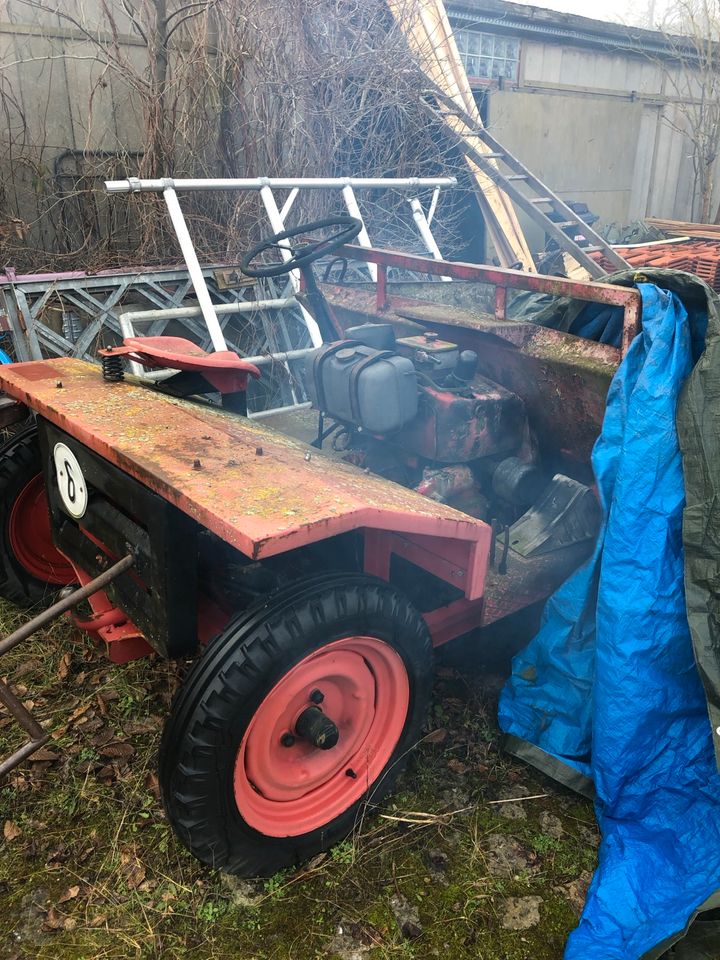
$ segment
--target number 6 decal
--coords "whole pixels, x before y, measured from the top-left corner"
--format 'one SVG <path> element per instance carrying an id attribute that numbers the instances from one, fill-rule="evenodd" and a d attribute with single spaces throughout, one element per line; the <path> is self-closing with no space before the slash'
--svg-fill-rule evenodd
<path id="1" fill-rule="evenodd" d="M 79 463 L 76 457 L 69 447 L 63 443 L 57 443 L 54 448 L 53 455 L 56 471 L 58 488 L 62 502 L 67 512 L 75 519 L 81 518 L 86 512 L 88 500 L 87 486 Z"/>

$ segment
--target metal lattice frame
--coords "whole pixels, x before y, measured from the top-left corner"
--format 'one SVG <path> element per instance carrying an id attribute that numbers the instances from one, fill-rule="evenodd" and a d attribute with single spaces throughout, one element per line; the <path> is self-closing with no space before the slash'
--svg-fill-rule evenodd
<path id="1" fill-rule="evenodd" d="M 192 284 L 187 269 L 175 269 L 106 272 L 90 275 L 80 272 L 18 276 L 12 274 L 0 275 L 0 294 L 9 325 L 16 359 L 22 361 L 52 356 L 72 356 L 94 360 L 93 346 L 104 329 L 122 338 L 120 316 L 130 301 L 133 310 L 179 308 L 192 293 Z M 58 303 L 67 306 L 68 313 L 76 311 L 80 314 L 81 328 L 75 341 L 51 328 L 43 318 L 44 311 Z M 246 286 L 239 290 L 220 290 L 215 280 L 215 268 L 204 268 L 203 274 L 215 300 L 223 304 L 238 300 L 251 302 L 255 297 L 256 286 Z M 192 317 L 176 319 L 203 348 L 211 348 L 207 326 Z M 157 321 L 147 333 L 154 335 L 164 332 L 169 320 L 165 318 Z M 246 352 L 239 343 L 229 340 L 228 346 L 242 354 Z M 232 315 L 227 313 L 223 318 L 223 325 L 227 325 Z M 271 287 L 267 296 L 276 297 L 277 291 Z M 265 287 L 258 298 L 265 299 Z"/>
<path id="2" fill-rule="evenodd" d="M 0 276 L 0 312 L 4 309 L 12 341 L 12 353 L 17 361 L 24 361 L 55 356 L 71 356 L 94 361 L 96 346 L 105 342 L 120 342 L 123 337 L 122 315 L 147 310 L 172 310 L 195 305 L 193 286 L 187 269 L 106 271 L 92 276 L 81 272 L 20 276 L 10 273 Z M 221 311 L 220 321 L 228 348 L 242 355 L 256 355 L 292 351 L 310 346 L 310 339 L 298 307 L 290 306 L 281 310 Z M 216 280 L 217 268 L 203 268 L 203 275 L 215 304 L 230 304 L 237 302 L 250 305 L 256 300 L 274 300 L 286 297 L 289 285 L 283 280 L 244 285 L 236 289 L 220 289 Z M 304 392 L 291 363 L 274 363 L 255 406 L 304 400 Z M 141 332 L 153 336 L 163 334 L 170 323 L 206 350 L 213 350 L 209 329 L 195 310 L 193 316 L 158 316 Z M 66 324 L 64 334 L 51 326 L 46 315 L 53 306 L 62 315 L 75 315 L 77 320 Z"/>

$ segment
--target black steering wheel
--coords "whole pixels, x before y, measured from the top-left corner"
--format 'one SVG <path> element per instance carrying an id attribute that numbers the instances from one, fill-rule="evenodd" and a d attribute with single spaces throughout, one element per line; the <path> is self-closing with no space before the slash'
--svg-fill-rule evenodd
<path id="1" fill-rule="evenodd" d="M 252 249 L 243 257 L 240 268 L 245 275 L 255 278 L 266 278 L 279 276 L 304 267 L 339 248 L 357 237 L 363 225 L 361 220 L 348 216 L 338 216 L 300 225 L 295 228 L 274 235 L 264 240 Z M 277 263 L 253 266 L 252 262 L 266 250 L 282 248 L 291 250 L 292 255 L 288 260 Z M 296 248 L 291 245 L 281 245 L 281 241 L 287 240 L 319 230 L 327 230 L 334 227 L 336 231 L 321 240 L 312 240 Z"/>

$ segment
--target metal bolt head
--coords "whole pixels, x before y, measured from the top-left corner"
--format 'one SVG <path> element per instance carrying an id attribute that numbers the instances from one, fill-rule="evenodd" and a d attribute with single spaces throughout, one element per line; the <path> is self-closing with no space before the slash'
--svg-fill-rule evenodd
<path id="1" fill-rule="evenodd" d="M 324 700 L 324 694 L 318 689 L 316 689 L 311 692 L 309 696 L 309 700 L 316 705 L 322 703 Z"/>
<path id="2" fill-rule="evenodd" d="M 280 742 L 283 747 L 292 747 L 295 742 L 295 738 L 293 734 L 289 732 L 285 732 L 280 738 Z"/>

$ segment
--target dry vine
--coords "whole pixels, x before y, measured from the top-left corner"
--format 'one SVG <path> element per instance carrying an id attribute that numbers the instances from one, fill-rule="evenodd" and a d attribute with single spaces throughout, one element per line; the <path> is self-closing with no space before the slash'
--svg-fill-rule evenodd
<path id="1" fill-rule="evenodd" d="M 49 35 L 48 16 L 52 12 L 59 36 L 40 47 L 37 40 L 17 35 L 0 58 L 0 113 L 5 121 L 0 153 L 0 266 L 11 265 L 22 271 L 108 268 L 130 263 L 159 264 L 178 260 L 162 202 L 152 194 L 106 198 L 101 187 L 103 179 L 127 176 L 428 176 L 459 172 L 461 163 L 430 123 L 420 101 L 424 83 L 399 31 L 391 24 L 384 0 L 100 0 L 86 13 L 83 0 L 0 0 L 3 18 L 17 24 L 37 16 Z M 202 259 L 232 260 L 255 238 L 270 231 L 255 194 L 208 193 L 184 196 L 183 203 Z M 46 113 L 57 101 L 50 97 L 59 62 L 72 77 L 74 67 L 90 69 L 89 96 L 74 107 L 76 129 L 84 127 L 83 143 L 47 144 L 43 128 L 27 113 L 27 77 L 35 76 L 35 98 L 44 91 Z M 398 231 L 411 233 L 407 198 L 363 197 L 371 234 L 378 242 L 395 243 Z M 307 192 L 296 201 L 292 222 L 315 218 L 338 200 L 325 193 Z M 134 116 L 135 136 L 119 136 L 99 150 L 101 128 L 127 129 Z M 446 250 L 453 244 L 452 216 L 444 216 L 439 241 Z M 108 87 L 112 93 L 113 118 L 108 116 Z"/>

